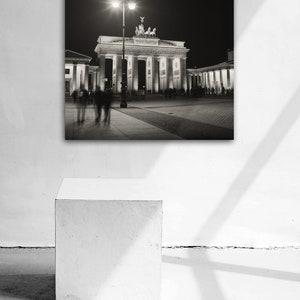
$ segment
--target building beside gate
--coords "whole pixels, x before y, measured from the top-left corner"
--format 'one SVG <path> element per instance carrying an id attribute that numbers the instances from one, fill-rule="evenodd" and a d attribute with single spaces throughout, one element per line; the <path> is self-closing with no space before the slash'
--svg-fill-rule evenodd
<path id="1" fill-rule="evenodd" d="M 206 88 L 211 90 L 213 88 L 216 94 L 222 94 L 222 86 L 227 90 L 234 90 L 234 54 L 233 50 L 228 50 L 227 57 L 228 55 L 227 61 L 216 65 L 200 68 L 188 69 L 187 72 L 188 82 L 188 86 L 189 90 L 199 87 Z"/>
<path id="2" fill-rule="evenodd" d="M 90 63 L 92 59 L 91 57 L 70 50 L 65 50 L 65 94 L 71 94 L 74 90 L 79 89 L 82 84 L 85 89 L 94 89 L 96 88 L 98 69 L 100 68 L 97 66 L 91 66 Z"/>

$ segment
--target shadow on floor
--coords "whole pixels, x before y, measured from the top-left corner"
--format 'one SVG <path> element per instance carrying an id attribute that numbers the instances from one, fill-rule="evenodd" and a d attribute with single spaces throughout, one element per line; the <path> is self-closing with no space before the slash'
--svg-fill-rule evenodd
<path id="1" fill-rule="evenodd" d="M 29 274 L 27 275 L 0 275 L 0 298 L 7 297 L 7 299 L 42 300 L 55 300 L 55 274 L 49 274 L 35 275 Z"/>

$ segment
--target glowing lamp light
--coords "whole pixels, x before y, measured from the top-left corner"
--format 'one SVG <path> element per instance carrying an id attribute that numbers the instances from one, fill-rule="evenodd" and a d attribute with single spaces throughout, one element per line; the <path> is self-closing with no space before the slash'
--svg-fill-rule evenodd
<path id="1" fill-rule="evenodd" d="M 136 7 L 136 3 L 132 2 L 129 2 L 128 5 L 128 7 L 130 10 L 134 10 Z"/>
<path id="2" fill-rule="evenodd" d="M 114 8 L 118 8 L 120 6 L 120 2 L 116 1 L 112 2 L 112 7 Z"/>

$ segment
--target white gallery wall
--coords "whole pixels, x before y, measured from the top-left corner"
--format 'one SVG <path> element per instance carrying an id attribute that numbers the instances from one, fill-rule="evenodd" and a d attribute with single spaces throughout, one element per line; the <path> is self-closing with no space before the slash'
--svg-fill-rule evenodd
<path id="1" fill-rule="evenodd" d="M 54 246 L 54 200 L 63 178 L 130 178 L 142 180 L 146 188 L 137 192 L 144 192 L 145 196 L 156 194 L 164 201 L 163 245 L 206 245 L 275 246 L 300 245 L 300 187 L 300 143 L 299 139 L 300 87 L 299 75 L 300 57 L 300 0 L 235 0 L 235 141 L 164 141 L 157 142 L 125 141 L 65 141 L 63 113 L 64 101 L 64 0 L 7 0 L 0 2 L 0 162 L 0 246 Z M 115 188 L 120 194 L 127 185 L 115 183 Z M 200 38 L 202 27 L 200 23 L 198 34 L 195 29 L 195 39 Z"/>

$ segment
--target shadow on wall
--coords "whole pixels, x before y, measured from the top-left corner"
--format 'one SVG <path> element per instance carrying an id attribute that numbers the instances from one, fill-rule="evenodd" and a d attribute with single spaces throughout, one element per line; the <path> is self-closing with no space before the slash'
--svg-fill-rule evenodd
<path id="1" fill-rule="evenodd" d="M 276 150 L 298 118 L 300 111 L 300 104 L 298 100 L 300 95 L 300 87 L 287 104 L 267 134 L 263 139 L 231 185 L 219 205 L 208 218 L 199 232 L 196 240 L 200 237 L 211 241 L 215 236 L 237 205 Z M 214 263 L 210 262 L 209 258 L 204 251 L 199 259 L 201 266 L 212 265 L 207 268 L 203 267 L 199 268 L 192 253 L 190 253 L 189 262 L 193 270 L 195 278 L 198 282 L 199 292 L 203 297 L 203 299 L 225 299 L 215 274 L 216 269 L 247 274 L 256 274 L 260 276 L 267 276 L 275 278 L 295 281 L 299 281 L 300 275 L 298 274 L 276 271 L 254 268 L 250 268 L 243 266 L 236 266 Z M 240 1 L 238 5 L 243 5 L 243 22 L 239 22 L 237 27 L 236 37 L 239 39 L 247 27 L 264 2 L 259 0 L 253 1 Z M 164 261 L 168 261 L 171 259 L 164 256 Z M 209 278 L 209 285 L 205 284 L 207 278 Z M 179 263 L 178 259 L 173 263 Z"/>
<path id="2" fill-rule="evenodd" d="M 235 34 L 235 38 L 239 38 L 244 32 L 248 26 L 255 14 L 257 13 L 264 3 L 265 0 L 256 0 L 246 1 L 236 0 L 235 3 L 235 11 L 237 11 L 236 6 L 242 5 L 243 9 L 243 18 L 238 18 L 238 16 L 235 16 L 235 31 L 236 30 Z"/>
<path id="3" fill-rule="evenodd" d="M 208 218 L 200 230 L 196 239 L 197 241 L 200 237 L 211 241 L 217 234 L 230 215 L 271 157 L 297 120 L 300 113 L 300 104 L 299 100 L 300 94 L 300 87 L 287 104 L 278 117 L 271 128 L 240 172 L 227 191 L 219 205 Z M 195 256 L 195 252 L 191 251 L 188 259 L 174 259 L 168 256 L 163 256 L 163 262 L 179 264 L 190 265 L 193 270 L 195 278 L 199 283 L 199 293 L 201 293 L 204 299 L 225 299 L 223 295 L 215 274 L 216 270 L 240 273 L 293 281 L 300 282 L 300 274 L 259 268 L 254 268 L 243 266 L 210 262 L 209 258 L 205 252 L 201 252 L 200 254 Z"/>

